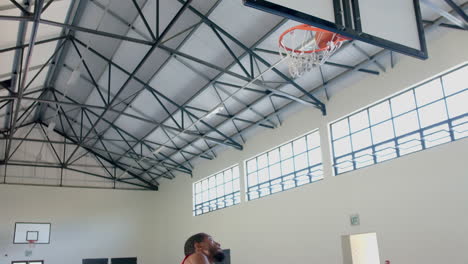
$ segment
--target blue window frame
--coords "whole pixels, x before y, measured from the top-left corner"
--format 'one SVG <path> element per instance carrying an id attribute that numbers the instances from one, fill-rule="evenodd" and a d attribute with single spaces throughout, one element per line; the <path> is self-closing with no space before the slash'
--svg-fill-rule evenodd
<path id="1" fill-rule="evenodd" d="M 296 187 L 319 180 L 323 178 L 322 157 L 320 145 L 320 136 L 318 131 L 314 131 L 268 151 L 246 160 L 246 179 L 247 199 L 251 200 Z"/>
<path id="2" fill-rule="evenodd" d="M 237 165 L 231 167 L 207 177 L 197 182 L 193 183 L 193 212 L 194 216 L 204 214 L 213 211 L 232 206 L 240 203 L 240 196 L 239 167 Z"/>
<path id="3" fill-rule="evenodd" d="M 330 127 L 334 171 L 335 175 L 395 158 L 442 144 L 460 139 L 468 136 L 468 64 L 464 65 L 426 81 L 400 93 L 332 123 Z"/>

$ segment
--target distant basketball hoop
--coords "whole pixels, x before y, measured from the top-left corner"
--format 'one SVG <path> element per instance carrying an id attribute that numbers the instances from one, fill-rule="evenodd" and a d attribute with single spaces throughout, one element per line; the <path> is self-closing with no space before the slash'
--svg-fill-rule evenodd
<path id="1" fill-rule="evenodd" d="M 37 240 L 27 240 L 29 247 L 29 248 L 33 249 L 31 248 L 35 248 L 35 247 Z"/>
<path id="2" fill-rule="evenodd" d="M 279 52 L 282 58 L 286 58 L 289 66 L 289 71 L 292 77 L 298 77 L 307 71 L 309 71 L 314 67 L 324 64 L 341 46 L 343 42 L 350 39 L 332 32 L 304 24 L 302 24 L 288 29 L 279 36 Z"/>

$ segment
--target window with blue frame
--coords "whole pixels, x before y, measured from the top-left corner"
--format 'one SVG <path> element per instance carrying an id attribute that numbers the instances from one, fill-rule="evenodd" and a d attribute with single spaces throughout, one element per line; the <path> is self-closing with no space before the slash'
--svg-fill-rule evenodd
<path id="1" fill-rule="evenodd" d="M 246 179 L 247 199 L 251 200 L 296 187 L 319 180 L 323 178 L 322 160 L 320 144 L 320 136 L 318 131 L 314 131 L 268 151 L 258 155 L 246 161 Z"/>
<path id="2" fill-rule="evenodd" d="M 240 193 L 239 170 L 238 164 L 234 166 L 207 177 L 197 182 L 193 183 L 193 214 L 196 216 L 227 207 L 240 203 Z"/>
<path id="3" fill-rule="evenodd" d="M 440 75 L 391 97 L 332 123 L 330 129 L 332 143 L 334 171 L 335 175 L 367 166 L 429 148 L 445 143 L 457 140 L 468 136 L 468 63 L 460 67 Z"/>

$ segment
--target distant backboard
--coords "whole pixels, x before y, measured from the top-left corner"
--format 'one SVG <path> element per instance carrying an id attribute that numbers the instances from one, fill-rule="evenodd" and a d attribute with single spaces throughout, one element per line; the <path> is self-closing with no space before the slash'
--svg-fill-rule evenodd
<path id="1" fill-rule="evenodd" d="M 82 260 L 82 264 L 107 264 L 109 263 L 108 258 L 97 258 L 95 259 L 84 259 Z"/>
<path id="2" fill-rule="evenodd" d="M 129 258 L 112 258 L 111 260 L 111 264 L 137 264 L 137 257 L 133 257 Z"/>
<path id="3" fill-rule="evenodd" d="M 15 225 L 14 240 L 14 244 L 28 244 L 28 240 L 31 241 L 35 241 L 35 244 L 50 244 L 50 235 L 51 223 L 32 223 L 16 222 Z"/>
<path id="4" fill-rule="evenodd" d="M 423 59 L 427 59 L 427 51 L 420 9 L 419 0 L 272 0 L 268 1 L 262 0 L 243 0 L 245 5 L 281 16 L 343 35 L 361 41 L 397 52 Z"/>

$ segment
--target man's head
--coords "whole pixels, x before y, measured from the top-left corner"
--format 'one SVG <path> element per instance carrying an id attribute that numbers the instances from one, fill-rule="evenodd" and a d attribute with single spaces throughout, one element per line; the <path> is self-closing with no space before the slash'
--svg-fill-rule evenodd
<path id="1" fill-rule="evenodd" d="M 203 233 L 198 233 L 188 238 L 184 246 L 184 252 L 185 256 L 187 256 L 196 253 L 201 253 L 205 255 L 209 259 L 214 261 L 219 262 L 223 261 L 225 256 L 220 246 L 220 244 L 213 240 L 213 239 L 210 235 Z"/>

